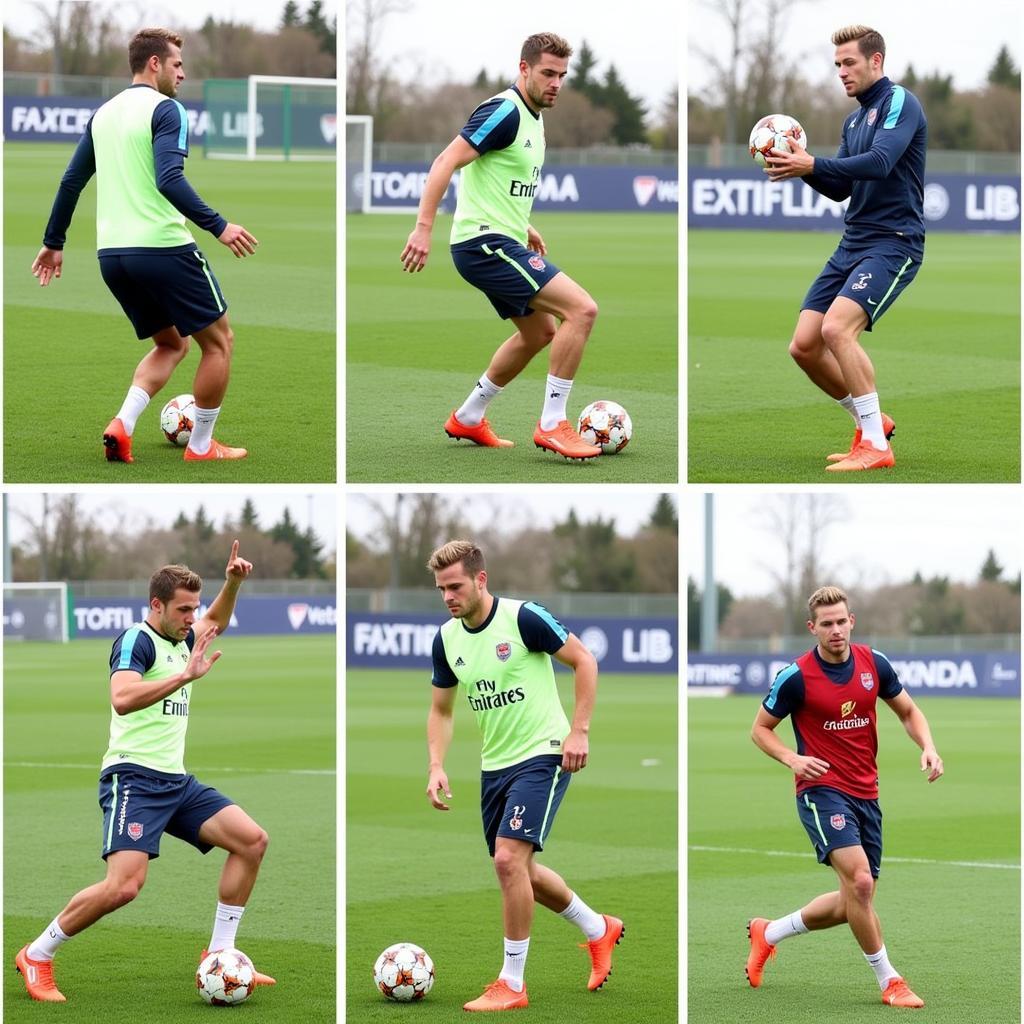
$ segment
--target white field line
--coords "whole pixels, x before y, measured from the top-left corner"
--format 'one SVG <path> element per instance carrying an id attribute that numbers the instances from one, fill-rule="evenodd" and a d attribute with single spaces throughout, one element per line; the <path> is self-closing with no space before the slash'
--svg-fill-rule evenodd
<path id="1" fill-rule="evenodd" d="M 918 858 L 891 857 L 883 855 L 883 864 L 924 864 L 976 868 L 1020 870 L 1020 864 L 965 861 L 952 861 Z M 696 845 L 689 845 L 688 850 L 699 852 L 712 852 L 734 854 L 748 854 L 772 857 L 814 858 L 813 852 L 800 853 L 789 851 L 763 850 L 750 848 L 738 848 Z"/>
<path id="2" fill-rule="evenodd" d="M 271 769 L 263 768 L 223 767 L 202 767 L 195 770 L 205 774 L 228 773 L 253 774 L 270 774 L 320 776 L 336 776 L 336 770 Z M 3 766 L 7 767 L 49 769 L 68 769 L 99 770 L 99 763 L 86 764 L 76 763 L 22 762 L 6 761 Z"/>

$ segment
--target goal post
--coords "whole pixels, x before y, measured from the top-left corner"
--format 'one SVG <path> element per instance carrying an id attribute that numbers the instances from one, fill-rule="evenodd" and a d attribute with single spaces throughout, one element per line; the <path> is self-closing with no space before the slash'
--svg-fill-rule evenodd
<path id="1" fill-rule="evenodd" d="M 3 583 L 3 641 L 32 641 L 68 642 L 71 635 L 71 593 L 66 582 Z"/>
<path id="2" fill-rule="evenodd" d="M 345 161 L 346 212 L 414 214 L 418 213 L 418 206 L 401 204 L 374 204 L 373 133 L 373 116 L 346 114 Z"/>

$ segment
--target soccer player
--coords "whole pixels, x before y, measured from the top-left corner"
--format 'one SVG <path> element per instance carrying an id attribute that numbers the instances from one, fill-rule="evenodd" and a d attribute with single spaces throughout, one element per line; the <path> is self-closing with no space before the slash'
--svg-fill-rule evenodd
<path id="1" fill-rule="evenodd" d="M 541 417 L 532 437 L 536 446 L 577 460 L 600 456 L 601 448 L 585 443 L 567 419 L 566 403 L 599 308 L 582 287 L 546 258 L 547 246 L 529 219 L 542 168 L 545 149 L 542 109 L 554 107 L 566 76 L 571 46 L 557 34 L 545 33 L 530 36 L 522 46 L 517 83 L 478 106 L 462 130 L 432 164 L 420 202 L 416 225 L 401 256 L 404 271 L 422 271 L 431 248 L 431 232 L 439 205 L 455 172 L 461 170 L 456 211 L 450 239 L 452 257 L 459 274 L 488 297 L 500 318 L 512 321 L 517 330 L 495 352 L 486 370 L 461 406 L 452 412 L 443 428 L 451 438 L 464 438 L 486 447 L 511 447 L 514 442 L 497 436 L 485 416 L 489 404 L 543 348 L 550 345 L 549 368 Z"/>
<path id="2" fill-rule="evenodd" d="M 805 296 L 789 350 L 792 357 L 815 385 L 838 402 L 854 419 L 855 431 L 851 449 L 827 456 L 829 472 L 863 471 L 894 466 L 895 458 L 888 441 L 896 429 L 894 421 L 880 409 L 873 364 L 858 339 L 875 325 L 919 271 L 924 251 L 923 182 L 927 136 L 926 118 L 917 97 L 884 75 L 885 42 L 876 30 L 858 25 L 837 30 L 832 37 L 839 77 L 847 95 L 857 99 L 859 106 L 845 120 L 836 158 L 813 157 L 796 142 L 792 154 L 773 149 L 766 170 L 773 182 L 799 177 L 817 191 L 837 201 L 850 199 L 841 243 Z"/>
<path id="3" fill-rule="evenodd" d="M 817 638 L 816 646 L 780 672 L 759 709 L 752 730 L 752 740 L 764 752 L 794 771 L 798 815 L 822 864 L 828 864 L 837 874 L 839 889 L 819 896 L 802 908 L 773 921 L 757 917 L 747 924 L 751 946 L 745 970 L 751 987 L 761 986 L 764 965 L 782 940 L 816 930 L 848 924 L 878 982 L 885 1005 L 916 1008 L 925 1005 L 890 963 L 873 903 L 882 856 L 882 815 L 878 801 L 876 702 L 880 696 L 897 715 L 911 739 L 922 749 L 920 764 L 930 784 L 943 776 L 943 762 L 935 747 L 926 718 L 902 686 L 891 664 L 881 652 L 849 641 L 855 622 L 846 593 L 829 585 L 816 590 L 809 599 L 808 630 Z M 774 732 L 785 716 L 791 715 L 798 750 L 789 749 Z"/>
<path id="4" fill-rule="evenodd" d="M 527 1007 L 524 973 L 535 901 L 583 930 L 592 964 L 587 989 L 598 990 L 610 976 L 612 951 L 625 932 L 621 919 L 596 913 L 579 898 L 554 871 L 537 863 L 534 854 L 542 850 L 571 777 L 588 764 L 588 732 L 597 689 L 597 661 L 582 643 L 540 605 L 490 595 L 482 550 L 469 540 L 453 540 L 434 551 L 428 563 L 451 617 L 435 636 L 433 648 L 433 692 L 427 727 L 429 766 L 427 794 L 434 808 L 447 812 L 452 795 L 443 762 L 453 734 L 453 712 L 460 687 L 483 733 L 481 799 L 484 834 L 502 892 L 504 953 L 500 974 L 479 998 L 463 1005 L 468 1011 L 496 1011 Z M 571 727 L 559 702 L 551 656 L 574 670 L 575 704 Z"/>
<path id="5" fill-rule="evenodd" d="M 139 363 L 122 406 L 102 434 L 107 461 L 132 462 L 132 438 L 137 419 L 188 352 L 190 335 L 195 338 L 202 352 L 194 379 L 195 421 L 184 461 L 245 458 L 247 449 L 230 447 L 213 439 L 213 429 L 227 389 L 234 337 L 227 318 L 227 303 L 212 270 L 185 224 L 186 217 L 212 234 L 239 258 L 254 253 L 258 242 L 243 226 L 229 223 L 205 204 L 183 176 L 184 159 L 188 154 L 188 118 L 184 107 L 173 98 L 185 77 L 181 53 L 182 37 L 165 29 L 142 29 L 128 45 L 132 85 L 101 106 L 90 120 L 63 177 L 44 234 L 43 247 L 33 262 L 32 273 L 43 287 L 62 275 L 63 245 L 81 192 L 94 173 L 97 177 L 97 246 L 102 277 L 130 320 L 139 339 L 151 338 L 154 346 Z"/>
<path id="6" fill-rule="evenodd" d="M 103 812 L 102 856 L 106 862 L 106 878 L 76 894 L 38 938 L 18 952 L 15 963 L 32 998 L 41 1001 L 66 1002 L 53 977 L 53 958 L 61 945 L 106 915 L 134 900 L 145 882 L 150 860 L 158 857 L 161 837 L 165 832 L 207 853 L 215 846 L 228 851 L 220 878 L 210 951 L 234 947 L 237 929 L 256 879 L 269 840 L 266 832 L 230 799 L 184 771 L 184 748 L 193 684 L 206 676 L 222 652 L 207 653 L 212 641 L 228 628 L 241 584 L 251 573 L 253 564 L 238 555 L 239 541 L 233 543 L 225 574 L 226 582 L 202 618 L 198 617 L 202 579 L 184 565 L 166 565 L 151 576 L 147 618 L 118 635 L 110 657 L 111 720 L 109 746 L 102 761 L 98 798 Z M 274 978 L 256 973 L 256 985 L 275 985 Z"/>

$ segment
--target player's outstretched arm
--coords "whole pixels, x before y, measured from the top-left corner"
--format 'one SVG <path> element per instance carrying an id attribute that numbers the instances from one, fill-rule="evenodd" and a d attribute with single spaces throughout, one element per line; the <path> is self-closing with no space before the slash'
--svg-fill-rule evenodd
<path id="1" fill-rule="evenodd" d="M 221 634 L 229 627 L 241 585 L 248 577 L 253 569 L 253 564 L 239 555 L 239 542 L 237 538 L 233 543 L 225 571 L 225 582 L 217 596 L 211 604 L 202 619 L 195 623 L 193 630 L 197 639 L 213 626 Z"/>
<path id="2" fill-rule="evenodd" d="M 787 747 L 776 735 L 775 730 L 782 720 L 772 715 L 760 707 L 751 731 L 751 737 L 756 746 L 769 756 L 786 766 L 801 780 L 812 781 L 820 778 L 829 770 L 829 763 L 819 758 L 801 755 Z"/>
<path id="3" fill-rule="evenodd" d="M 575 700 L 570 732 L 563 743 L 563 770 L 572 773 L 580 770 L 588 764 L 589 750 L 589 729 L 596 698 L 598 673 L 597 662 L 593 655 L 574 634 L 570 633 L 565 643 L 553 656 L 573 670 Z"/>
<path id="4" fill-rule="evenodd" d="M 125 715 L 151 706 L 188 683 L 203 677 L 223 654 L 219 650 L 206 657 L 206 651 L 218 632 L 215 627 L 195 637 L 189 661 L 183 671 L 167 679 L 145 682 L 140 672 L 132 670 L 115 671 L 110 678 L 111 703 L 117 715 Z"/>
<path id="5" fill-rule="evenodd" d="M 903 690 L 895 698 L 885 699 L 887 703 L 897 715 L 911 739 L 921 748 L 920 770 L 929 772 L 926 780 L 930 783 L 938 780 L 944 773 L 943 762 L 936 749 L 926 717 L 907 692 Z"/>
<path id="6" fill-rule="evenodd" d="M 480 155 L 461 135 L 456 137 L 434 161 L 429 172 L 420 201 L 416 226 L 411 233 L 400 258 L 405 272 L 419 272 L 425 267 L 431 246 L 431 233 L 438 209 L 455 171 L 475 160 Z"/>
<path id="7" fill-rule="evenodd" d="M 433 807 L 439 810 L 446 811 L 450 809 L 442 798 L 451 799 L 450 785 L 444 767 L 444 760 L 453 735 L 453 710 L 458 687 L 444 687 L 432 686 L 432 701 L 427 722 L 427 734 L 429 765 L 428 769 L 429 775 L 426 793 Z"/>

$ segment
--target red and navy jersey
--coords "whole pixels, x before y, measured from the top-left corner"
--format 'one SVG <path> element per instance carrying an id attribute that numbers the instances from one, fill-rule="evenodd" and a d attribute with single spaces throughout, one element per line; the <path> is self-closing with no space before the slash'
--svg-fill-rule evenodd
<path id="1" fill-rule="evenodd" d="M 815 781 L 796 779 L 797 794 L 812 786 L 829 786 L 860 799 L 878 799 L 876 699 L 892 699 L 904 689 L 886 656 L 865 645 L 851 643 L 849 659 L 838 665 L 822 660 L 816 646 L 779 673 L 762 705 L 769 714 L 777 718 L 791 717 L 799 755 L 819 758 L 829 763 L 829 771 Z"/>

